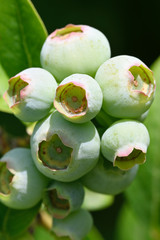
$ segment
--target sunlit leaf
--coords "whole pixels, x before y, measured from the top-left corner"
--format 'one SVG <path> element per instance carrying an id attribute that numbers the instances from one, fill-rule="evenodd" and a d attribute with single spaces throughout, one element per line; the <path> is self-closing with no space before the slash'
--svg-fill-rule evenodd
<path id="1" fill-rule="evenodd" d="M 35 67 L 40 66 L 40 51 L 44 41 L 46 39 L 47 33 L 43 23 L 40 18 L 30 0 L 0 0 L 0 60 L 3 67 L 10 78 L 22 70 L 29 67 Z"/>
<path id="2" fill-rule="evenodd" d="M 35 9 L 30 0 L 0 0 L 0 63 L 1 61 L 0 68 L 0 111 L 12 113 L 3 98 L 4 93 L 8 87 L 8 79 L 24 69 L 31 67 L 40 67 L 40 54 L 41 48 L 47 36 L 47 32 L 43 23 Z"/>
<path id="3" fill-rule="evenodd" d="M 6 112 L 11 113 L 11 109 L 10 111 L 9 107 L 5 101 L 3 97 L 5 91 L 7 90 L 8 86 L 8 80 L 9 78 L 3 68 L 1 64 L 0 65 L 0 111 L 2 111 Z"/>

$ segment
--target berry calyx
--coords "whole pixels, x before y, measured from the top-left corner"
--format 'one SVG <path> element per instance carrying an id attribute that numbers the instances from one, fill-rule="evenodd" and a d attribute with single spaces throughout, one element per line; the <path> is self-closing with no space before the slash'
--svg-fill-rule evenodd
<path id="1" fill-rule="evenodd" d="M 71 160 L 71 156 L 73 149 L 63 144 L 63 143 L 57 134 L 53 134 L 55 135 L 52 135 L 51 139 L 47 141 L 43 140 L 39 145 L 39 149 L 38 153 L 39 157 L 45 167 L 46 166 L 53 170 L 62 170 L 67 168 Z"/>

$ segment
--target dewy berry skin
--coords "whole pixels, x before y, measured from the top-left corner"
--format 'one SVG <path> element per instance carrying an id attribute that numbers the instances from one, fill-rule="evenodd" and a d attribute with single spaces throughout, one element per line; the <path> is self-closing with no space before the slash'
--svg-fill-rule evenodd
<path id="1" fill-rule="evenodd" d="M 138 169 L 138 165 L 136 165 L 130 169 L 126 171 L 127 170 L 122 170 L 117 167 L 114 167 L 113 164 L 104 157 L 101 154 L 99 160 L 97 164 L 89 173 L 82 177 L 82 183 L 89 189 L 96 192 L 104 194 L 115 195 L 120 193 L 123 191 L 132 183 L 136 176 Z"/>
<path id="2" fill-rule="evenodd" d="M 143 164 L 146 160 L 146 154 L 150 141 L 150 139 L 148 131 L 144 124 L 140 122 L 132 120 L 127 120 L 123 119 L 116 122 L 107 129 L 103 134 L 101 140 L 101 151 L 104 157 L 110 161 L 113 162 L 113 166 L 116 166 L 123 170 L 127 170 L 131 168 L 137 164 Z"/>
<path id="3" fill-rule="evenodd" d="M 102 109 L 108 114 L 114 117 L 119 118 L 138 118 L 145 112 L 149 109 L 153 101 L 155 93 L 155 80 L 152 72 L 142 61 L 135 57 L 125 55 L 121 55 L 109 59 L 100 66 L 96 74 L 95 79 L 99 84 L 102 90 L 103 94 L 103 102 Z"/>
<path id="4" fill-rule="evenodd" d="M 99 135 L 94 124 L 90 121 L 80 124 L 71 123 L 65 119 L 61 115 L 58 111 L 54 111 L 48 118 L 42 121 L 38 122 L 31 137 L 31 148 L 32 156 L 37 167 L 43 174 L 52 179 L 58 180 L 64 182 L 68 182 L 76 180 L 91 170 L 96 164 L 98 160 L 100 149 L 100 140 Z"/>
<path id="5" fill-rule="evenodd" d="M 108 40 L 103 33 L 96 29 L 92 27 L 85 25 L 77 25 L 69 24 L 63 28 L 55 30 L 54 32 L 50 34 L 44 43 L 41 52 L 41 63 L 43 68 L 51 72 L 55 77 L 58 82 L 60 82 L 65 78 L 70 75 L 76 73 L 80 73 L 87 74 L 94 77 L 97 70 L 102 63 L 108 59 L 109 59 L 111 54 L 110 47 Z"/>
<path id="6" fill-rule="evenodd" d="M 4 97 L 10 108 L 12 110 L 16 117 L 25 122 L 32 122 L 37 121 L 44 117 L 48 114 L 50 110 L 53 106 L 53 100 L 55 96 L 56 89 L 58 85 L 54 77 L 49 72 L 44 69 L 40 68 L 28 68 L 19 73 L 15 76 L 9 79 L 9 87 L 4 96 Z"/>
<path id="7" fill-rule="evenodd" d="M 34 164 L 31 154 L 30 149 L 24 148 L 15 148 L 6 153 L 0 160 L 0 178 L 1 182 L 0 187 L 0 201 L 5 205 L 12 208 L 17 209 L 25 209 L 30 208 L 37 204 L 42 198 L 44 190 L 48 183 L 48 179 L 38 171 Z"/>

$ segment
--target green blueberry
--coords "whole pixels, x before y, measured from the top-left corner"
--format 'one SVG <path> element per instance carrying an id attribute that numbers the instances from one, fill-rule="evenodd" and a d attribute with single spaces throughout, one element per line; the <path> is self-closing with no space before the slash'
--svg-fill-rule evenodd
<path id="1" fill-rule="evenodd" d="M 31 148 L 32 156 L 37 167 L 43 174 L 50 178 L 64 182 L 68 182 L 76 180 L 89 171 L 95 166 L 98 160 L 100 149 L 100 140 L 99 135 L 93 123 L 89 121 L 85 123 L 79 124 L 75 124 L 68 121 L 64 119 L 62 115 L 58 111 L 54 111 L 48 118 L 37 123 L 33 132 L 31 139 Z"/>
<path id="2" fill-rule="evenodd" d="M 88 211 L 84 209 L 80 209 L 68 215 L 66 218 L 62 219 L 53 219 L 53 225 L 52 229 L 55 234 L 59 237 L 69 237 L 69 239 L 74 240 L 80 240 L 84 239 L 91 229 L 93 224 L 93 220 L 91 215 Z"/>
<path id="3" fill-rule="evenodd" d="M 28 68 L 19 73 L 15 76 L 9 79 L 9 87 L 4 96 L 4 97 L 10 108 L 16 116 L 16 117 L 25 122 L 32 122 L 37 121 L 46 116 L 49 112 L 53 105 L 53 101 L 55 96 L 57 86 L 58 86 L 56 81 L 54 77 L 49 72 L 44 69 L 40 68 Z"/>
<path id="4" fill-rule="evenodd" d="M 82 177 L 82 183 L 89 189 L 95 192 L 97 192 L 103 194 L 115 195 L 120 193 L 123 191 L 132 183 L 136 176 L 138 169 L 138 165 L 136 165 L 130 169 L 126 171 L 122 170 L 117 167 L 113 167 L 113 164 L 101 155 L 99 160 L 95 168 L 92 169 L 89 173 Z"/>
<path id="5" fill-rule="evenodd" d="M 89 75 L 83 74 L 73 74 L 63 80 L 59 85 L 56 91 L 56 96 L 54 101 L 54 105 L 57 110 L 68 120 L 72 122 L 79 123 L 87 122 L 88 121 L 94 118 L 100 110 L 101 109 L 103 97 L 101 89 L 97 82 L 91 77 Z"/>
<path id="6" fill-rule="evenodd" d="M 154 98 L 155 92 L 155 82 L 152 71 L 145 65 L 142 61 L 135 57 L 124 55 L 111 58 L 103 63 L 99 68 L 96 74 L 95 79 L 99 84 L 102 90 L 103 94 L 103 102 L 102 107 L 105 112 L 114 117 L 119 118 L 136 118 L 138 117 L 148 110 L 152 103 Z"/>
<path id="7" fill-rule="evenodd" d="M 57 29 L 52 33 L 48 37 L 44 43 L 41 52 L 41 63 L 43 68 L 49 71 L 54 75 L 58 82 L 60 82 L 65 78 L 70 75 L 76 73 L 82 73 L 87 74 L 93 77 L 101 64 L 105 61 L 110 58 L 110 46 L 108 40 L 103 33 L 96 29 L 92 27 L 85 25 L 77 25 L 69 24 L 63 28 Z"/>
<path id="8" fill-rule="evenodd" d="M 84 197 L 84 190 L 82 184 L 76 181 L 67 183 L 55 181 L 50 184 L 50 185 L 46 190 L 44 193 L 43 201 L 49 212 L 55 218 L 61 219 L 66 217 L 67 216 L 72 212 L 79 209 L 81 207 Z"/>
<path id="9" fill-rule="evenodd" d="M 145 162 L 146 160 L 146 155 L 147 149 L 149 145 L 150 139 L 148 131 L 144 124 L 140 122 L 133 120 L 121 120 L 116 122 L 107 129 L 102 136 L 101 141 L 101 151 L 104 157 L 108 159 L 109 161 L 113 162 L 113 165 L 118 167 L 123 170 L 127 170 L 131 168 L 136 164 L 141 164 Z"/>
<path id="10" fill-rule="evenodd" d="M 11 150 L 4 155 L 0 160 L 0 201 L 5 205 L 11 208 L 18 209 L 25 209 L 30 208 L 37 204 L 42 198 L 44 189 L 48 183 L 48 179 L 39 172 L 35 166 L 31 156 L 30 149 L 22 148 L 16 148 Z"/>

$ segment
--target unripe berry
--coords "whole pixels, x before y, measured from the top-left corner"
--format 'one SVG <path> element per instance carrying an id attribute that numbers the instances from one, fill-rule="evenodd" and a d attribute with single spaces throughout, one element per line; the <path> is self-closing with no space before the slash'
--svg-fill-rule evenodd
<path id="1" fill-rule="evenodd" d="M 99 66 L 105 61 L 110 58 L 110 48 L 109 43 L 107 39 L 103 33 L 96 29 L 92 27 L 84 25 L 77 25 L 69 24 L 63 28 L 55 30 L 54 32 L 49 35 L 44 44 L 41 51 L 41 62 L 42 66 L 53 74 L 58 82 L 60 82 L 65 78 L 70 75 L 76 73 L 82 73 L 87 74 L 94 77 L 95 74 Z"/>
<path id="2" fill-rule="evenodd" d="M 111 58 L 101 65 L 96 74 L 95 79 L 99 84 L 102 90 L 103 94 L 103 103 L 102 107 L 105 112 L 114 117 L 121 118 L 136 118 L 140 117 L 143 113 L 147 111 L 153 102 L 155 90 L 155 82 L 152 71 L 140 60 L 138 58 L 130 56 L 122 55 L 123 56 L 118 56 Z"/>
<path id="3" fill-rule="evenodd" d="M 140 122 L 132 120 L 121 120 L 116 122 L 106 130 L 102 136 L 101 141 L 101 151 L 105 158 L 114 163 L 113 164 L 113 165 L 118 167 L 123 170 L 126 170 L 131 168 L 136 164 L 141 164 L 145 162 L 146 160 L 146 155 L 147 149 L 149 145 L 150 139 L 148 131 L 144 124 Z"/>
<path id="4" fill-rule="evenodd" d="M 46 120 L 38 122 L 35 128 L 31 138 L 31 146 L 32 156 L 37 167 L 42 173 L 50 178 L 61 181 L 68 182 L 78 179 L 92 169 L 96 164 L 98 160 L 100 148 L 100 139 L 97 131 L 93 123 L 89 121 L 85 123 L 79 124 L 75 124 L 68 121 L 64 119 L 58 111 L 54 111 Z"/>
<path id="5" fill-rule="evenodd" d="M 43 202 L 46 206 L 50 214 L 55 218 L 61 219 L 66 217 L 67 216 L 72 212 L 79 209 L 81 207 L 84 197 L 84 190 L 82 184 L 76 181 L 76 182 L 65 183 L 56 181 L 52 182 L 54 183 L 51 183 L 44 193 Z"/>
<path id="6" fill-rule="evenodd" d="M 84 74 L 74 74 L 66 78 L 61 82 L 56 91 L 56 96 L 54 101 L 54 105 L 57 110 L 68 120 L 72 122 L 79 123 L 87 122 L 88 121 L 95 117 L 100 110 L 102 105 L 102 98 L 103 98 L 101 89 L 98 84 L 93 78 L 88 75 Z"/>
<path id="7" fill-rule="evenodd" d="M 53 101 L 54 99 L 57 86 L 58 86 L 53 76 L 47 71 L 41 68 L 28 68 L 21 72 L 16 75 L 9 80 L 9 87 L 7 91 L 4 96 L 9 106 L 15 115 L 21 120 L 25 122 L 33 122 L 38 120 L 46 116 L 49 112 L 53 105 Z"/>
<path id="8" fill-rule="evenodd" d="M 120 193 L 126 189 L 133 181 L 135 179 L 138 168 L 138 165 L 136 165 L 127 171 L 122 170 L 117 167 L 113 167 L 113 164 L 102 156 L 100 156 L 100 158 L 95 168 L 92 169 L 89 173 L 82 177 L 82 182 L 87 188 L 92 190 L 93 191 L 104 194 L 115 195 Z"/>
<path id="9" fill-rule="evenodd" d="M 91 215 L 88 211 L 84 209 L 80 209 L 80 210 L 74 212 L 67 216 L 66 218 L 62 219 L 53 219 L 53 225 L 52 229 L 58 237 L 69 237 L 69 239 L 74 240 L 80 240 L 84 239 L 91 229 L 93 224 L 93 220 Z"/>
<path id="10" fill-rule="evenodd" d="M 5 205 L 12 208 L 19 209 L 25 209 L 33 207 L 36 204 L 42 199 L 44 189 L 48 183 L 48 179 L 39 172 L 35 166 L 31 156 L 30 149 L 22 148 L 16 148 L 9 151 L 1 158 L 0 163 L 0 201 Z"/>

